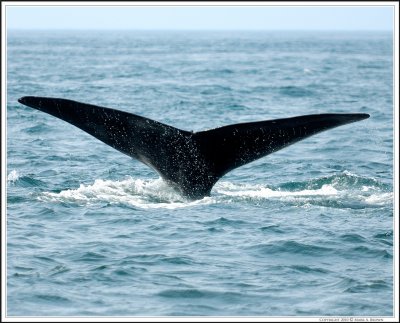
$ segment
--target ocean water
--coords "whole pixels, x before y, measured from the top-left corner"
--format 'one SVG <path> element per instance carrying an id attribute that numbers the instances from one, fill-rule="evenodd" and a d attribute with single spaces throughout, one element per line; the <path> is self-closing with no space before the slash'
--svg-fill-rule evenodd
<path id="1" fill-rule="evenodd" d="M 392 34 L 380 32 L 199 32 L 9 31 L 7 38 L 7 316 L 321 316 L 326 315 L 393 316 L 393 87 Z M 211 196 L 189 202 L 171 189 L 148 167 L 118 152 L 73 126 L 44 113 L 20 105 L 16 99 L 27 95 L 60 97 L 127 111 L 184 129 L 197 131 L 234 123 L 256 121 L 318 113 L 370 113 L 369 119 L 321 133 L 228 173 L 213 188 Z"/>

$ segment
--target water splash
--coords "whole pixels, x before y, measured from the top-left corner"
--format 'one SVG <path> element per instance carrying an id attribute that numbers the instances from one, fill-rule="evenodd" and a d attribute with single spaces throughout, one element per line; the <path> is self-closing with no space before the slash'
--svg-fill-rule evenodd
<path id="1" fill-rule="evenodd" d="M 13 183 L 17 181 L 21 176 L 20 175 L 16 170 L 12 170 L 8 175 L 7 178 L 7 182 L 9 183 Z"/>
<path id="2" fill-rule="evenodd" d="M 212 192 L 212 196 L 194 201 L 187 200 L 165 183 L 161 178 L 148 180 L 129 178 L 117 181 L 97 179 L 92 185 L 85 185 L 81 184 L 79 188 L 64 190 L 58 193 L 50 192 L 43 192 L 38 199 L 45 201 L 69 203 L 81 205 L 96 203 L 118 204 L 141 208 L 163 208 L 172 209 L 220 203 L 232 203 L 245 200 L 252 202 L 269 201 L 279 201 L 299 205 L 315 205 L 339 208 L 358 208 L 381 207 L 392 203 L 393 193 L 387 190 L 383 184 L 373 179 L 359 177 L 348 172 L 344 172 L 333 176 L 313 179 L 309 181 L 284 183 L 276 187 L 257 184 L 239 184 L 225 181 L 221 181 L 216 184 Z"/>
<path id="3" fill-rule="evenodd" d="M 129 177 L 125 180 L 117 181 L 97 179 L 93 185 L 83 185 L 82 183 L 78 189 L 72 189 L 64 190 L 58 193 L 49 192 L 45 192 L 38 198 L 42 200 L 49 201 L 71 203 L 82 205 L 101 202 L 105 202 L 111 204 L 120 204 L 133 207 L 146 208 L 162 208 L 173 209 L 202 204 L 209 204 L 213 199 L 208 197 L 195 201 L 189 201 L 177 193 L 160 178 L 151 180 L 135 179 Z"/>
<path id="4" fill-rule="evenodd" d="M 282 191 L 280 188 L 274 189 L 269 188 L 262 185 L 237 185 L 227 182 L 221 182 L 217 187 L 217 192 L 226 195 L 233 196 L 237 196 L 259 198 L 282 198 L 286 197 L 317 196 L 328 196 L 337 195 L 338 191 L 331 185 L 324 185 L 319 189 L 309 189 L 297 191 Z"/>
<path id="5" fill-rule="evenodd" d="M 268 200 L 271 201 L 280 201 L 302 206 L 316 205 L 321 206 L 337 208 L 350 208 L 355 209 L 372 208 L 386 206 L 390 206 L 393 202 L 393 193 L 388 185 L 381 182 L 373 178 L 362 177 L 347 171 L 326 177 L 312 179 L 308 181 L 283 183 L 276 187 L 270 187 L 263 185 L 241 184 L 235 184 L 227 182 L 219 182 L 213 190 L 223 195 L 232 196 L 241 199 L 248 199 L 258 201 Z"/>

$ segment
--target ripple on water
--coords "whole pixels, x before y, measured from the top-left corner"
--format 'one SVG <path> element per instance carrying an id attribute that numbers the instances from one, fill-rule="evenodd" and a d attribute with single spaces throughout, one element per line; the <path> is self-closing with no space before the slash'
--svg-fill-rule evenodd
<path id="1" fill-rule="evenodd" d="M 358 234 L 344 234 L 340 236 L 340 239 L 347 242 L 360 243 L 366 242 L 366 239 L 362 236 Z"/>
<path id="2" fill-rule="evenodd" d="M 326 269 L 317 267 L 302 265 L 293 265 L 289 267 L 292 269 L 298 271 L 302 273 L 307 273 L 324 274 L 328 274 L 332 271 L 330 271 Z"/>
<path id="3" fill-rule="evenodd" d="M 71 269 L 64 265 L 58 265 L 54 267 L 49 271 L 49 275 L 52 276 L 60 275 L 70 271 Z"/>
<path id="4" fill-rule="evenodd" d="M 344 292 L 351 293 L 370 293 L 379 292 L 385 290 L 390 290 L 393 286 L 382 280 L 373 280 L 373 281 L 366 283 L 359 283 L 344 290 Z"/>
<path id="5" fill-rule="evenodd" d="M 301 243 L 294 241 L 277 241 L 267 244 L 260 244 L 250 247 L 250 249 L 254 250 L 262 254 L 278 254 L 282 255 L 289 254 L 300 254 L 304 255 L 321 257 L 325 255 L 331 254 L 335 252 L 335 249 L 316 245 L 312 245 Z"/>
<path id="6" fill-rule="evenodd" d="M 10 185 L 14 185 L 18 187 L 31 188 L 40 187 L 44 187 L 46 183 L 42 181 L 34 178 L 30 176 L 22 176 L 18 175 L 12 176 L 8 175 L 8 184 Z"/>
<path id="7" fill-rule="evenodd" d="M 77 258 L 77 261 L 84 262 L 96 262 L 101 261 L 107 259 L 107 257 L 99 253 L 89 251 L 84 253 Z"/>
<path id="8" fill-rule="evenodd" d="M 343 251 L 343 256 L 347 257 L 368 258 L 373 258 L 392 259 L 393 257 L 391 253 L 386 249 L 380 248 L 373 248 L 365 246 L 357 246 Z"/>
<path id="9" fill-rule="evenodd" d="M 294 86 L 284 86 L 279 88 L 279 92 L 284 95 L 290 97 L 294 97 L 298 98 L 305 97 L 313 96 L 314 94 L 314 92 L 306 87 Z"/>
<path id="10" fill-rule="evenodd" d="M 242 293 L 236 292 L 225 292 L 206 290 L 202 290 L 194 288 L 185 288 L 183 289 L 168 289 L 157 293 L 157 296 L 169 299 L 180 299 L 184 300 L 189 299 L 211 299 L 222 300 L 225 302 L 235 302 L 240 301 L 241 297 L 242 297 Z"/>
<path id="11" fill-rule="evenodd" d="M 67 304 L 71 302 L 72 301 L 68 298 L 54 294 L 37 294 L 33 296 L 41 301 L 43 301 L 52 304 Z"/>
<path id="12" fill-rule="evenodd" d="M 236 220 L 230 219 L 223 217 L 219 217 L 219 218 L 214 220 L 203 222 L 202 224 L 209 226 L 223 226 L 240 227 L 241 225 L 248 224 L 248 222 L 241 220 Z"/>
<path id="13" fill-rule="evenodd" d="M 393 246 L 393 231 L 392 230 L 382 233 L 378 233 L 374 235 L 374 239 L 375 239 L 380 242 L 389 246 Z"/>
<path id="14" fill-rule="evenodd" d="M 259 229 L 263 232 L 270 233 L 268 232 L 279 233 L 285 233 L 285 229 L 284 231 L 280 226 L 281 225 L 271 224 L 273 225 L 264 226 Z"/>

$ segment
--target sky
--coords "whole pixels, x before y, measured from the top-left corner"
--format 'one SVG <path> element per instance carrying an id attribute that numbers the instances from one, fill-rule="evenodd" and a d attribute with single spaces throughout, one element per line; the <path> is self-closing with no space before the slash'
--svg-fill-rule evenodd
<path id="1" fill-rule="evenodd" d="M 5 7 L 7 29 L 111 29 L 158 30 L 393 30 L 393 8 L 388 6 L 326 6 L 267 6 L 261 2 L 256 6 L 231 6 L 226 5 L 220 6 L 148 6 L 144 7 L 129 5 L 129 1 L 123 6 L 75 6 L 71 4 L 67 6 L 35 5 L 17 6 L 11 2 Z"/>

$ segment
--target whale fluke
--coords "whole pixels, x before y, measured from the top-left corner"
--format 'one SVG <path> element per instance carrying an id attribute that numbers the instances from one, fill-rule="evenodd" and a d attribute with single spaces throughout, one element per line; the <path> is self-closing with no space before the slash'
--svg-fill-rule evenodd
<path id="1" fill-rule="evenodd" d="M 161 177 L 186 197 L 193 199 L 202 198 L 209 195 L 213 186 L 223 175 L 236 168 L 260 158 L 308 137 L 329 129 L 368 118 L 369 114 L 318 114 L 264 121 L 234 124 L 206 131 L 192 132 L 178 129 L 162 123 L 127 112 L 59 98 L 26 96 L 17 100 L 22 104 L 47 113 L 70 123 L 123 153 L 140 161 L 154 169 L 159 173 Z"/>

